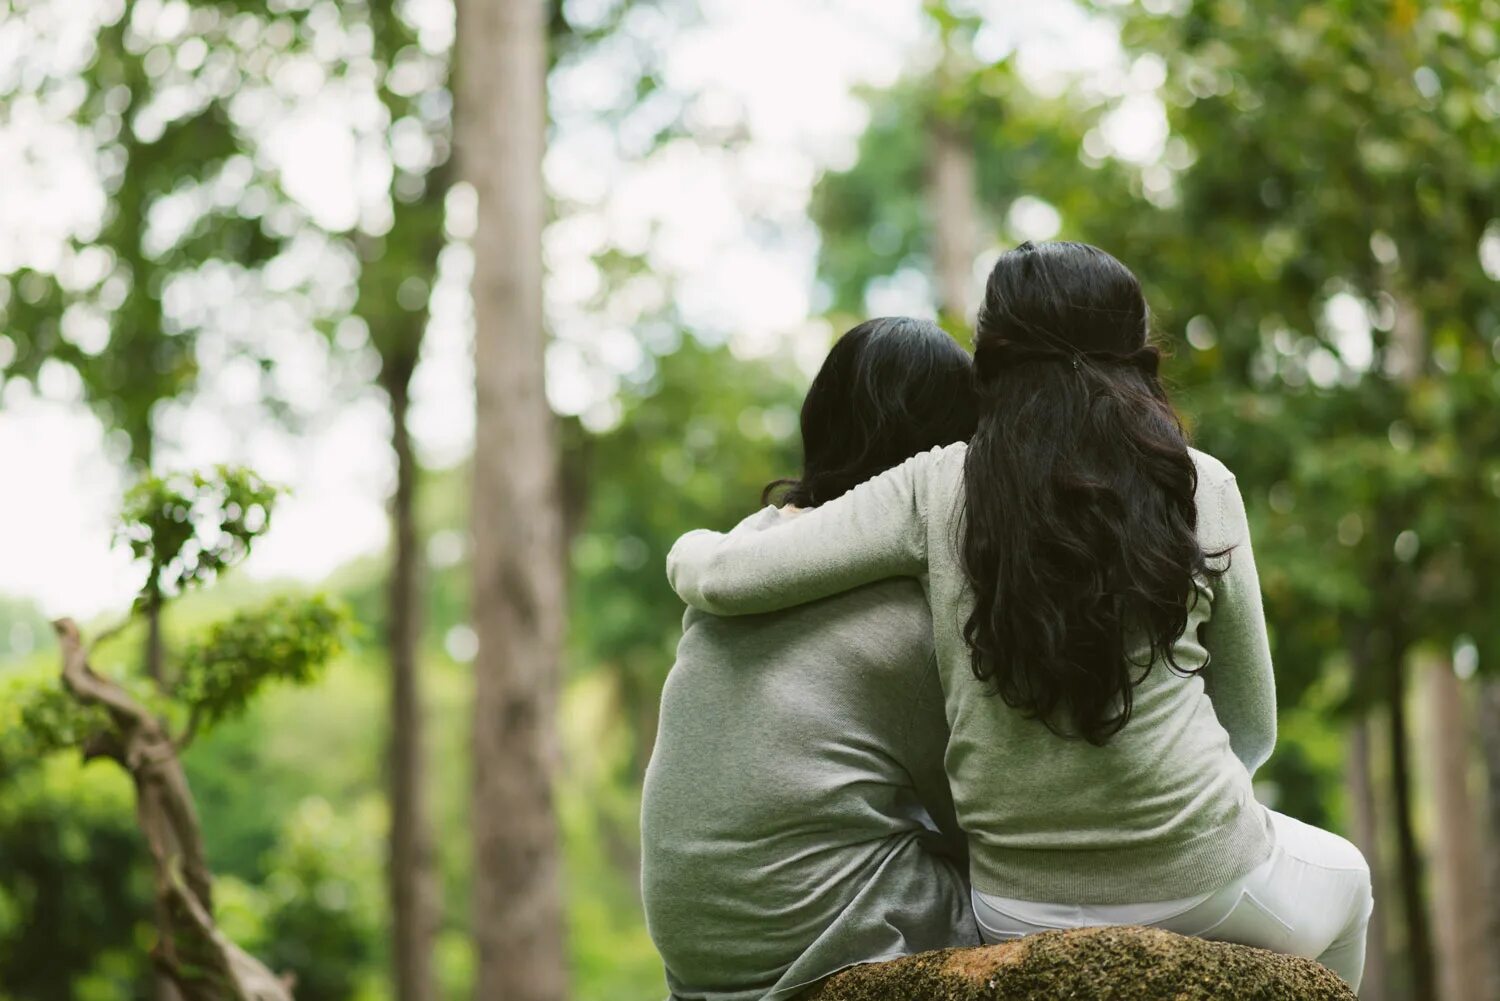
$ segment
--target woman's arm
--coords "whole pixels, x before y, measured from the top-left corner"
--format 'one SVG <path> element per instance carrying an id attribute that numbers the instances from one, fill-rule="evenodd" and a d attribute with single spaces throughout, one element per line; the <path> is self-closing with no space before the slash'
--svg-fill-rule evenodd
<path id="1" fill-rule="evenodd" d="M 1217 511 L 1223 525 L 1216 547 L 1233 546 L 1227 571 L 1213 583 L 1213 611 L 1204 628 L 1204 644 L 1211 658 L 1203 679 L 1219 720 L 1229 734 L 1232 749 L 1253 776 L 1274 750 L 1277 730 L 1275 682 L 1259 582 L 1243 500 L 1233 476 L 1221 483 Z"/>
<path id="2" fill-rule="evenodd" d="M 918 576 L 926 571 L 926 516 L 921 504 L 928 475 L 940 456 L 939 449 L 916 456 L 857 487 L 841 497 L 787 519 L 784 524 L 758 531 L 727 535 L 706 530 L 691 531 L 676 541 L 667 559 L 667 573 L 674 590 L 689 605 L 718 615 L 740 615 L 783 609 L 891 576 Z"/>

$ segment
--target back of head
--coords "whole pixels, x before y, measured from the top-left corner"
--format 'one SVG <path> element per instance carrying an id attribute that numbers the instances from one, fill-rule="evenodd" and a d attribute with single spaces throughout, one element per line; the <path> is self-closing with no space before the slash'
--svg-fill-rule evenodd
<path id="1" fill-rule="evenodd" d="M 963 560 L 977 602 L 964 630 L 976 677 L 992 683 L 1004 701 L 1046 722 L 1053 730 L 1102 744 L 1129 721 L 1133 688 L 1158 659 L 1172 661 L 1172 647 L 1185 630 L 1196 575 L 1212 573 L 1196 536 L 1196 471 L 1182 431 L 1157 376 L 1158 352 L 1148 343 L 1149 313 L 1136 277 L 1114 257 L 1089 245 L 1060 242 L 1023 245 L 1001 256 L 989 277 L 976 333 L 975 365 L 981 400 L 980 423 L 966 457 Z M 1138 643 L 1150 652 L 1132 664 L 1129 650 Z"/>
<path id="2" fill-rule="evenodd" d="M 872 319 L 853 328 L 834 344 L 808 391 L 800 416 L 804 461 L 799 478 L 773 482 L 763 491 L 763 502 L 772 498 L 801 507 L 812 507 L 836 498 L 860 483 L 926 450 L 969 439 L 975 428 L 977 408 L 971 357 L 951 336 L 931 322 L 903 317 Z"/>

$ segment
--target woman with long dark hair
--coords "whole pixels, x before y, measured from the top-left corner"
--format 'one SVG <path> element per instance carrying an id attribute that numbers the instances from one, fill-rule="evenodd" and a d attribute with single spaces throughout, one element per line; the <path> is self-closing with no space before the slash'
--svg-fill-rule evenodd
<path id="1" fill-rule="evenodd" d="M 648 927 L 662 956 L 673 997 L 685 1001 L 777 1001 L 849 965 L 979 942 L 943 760 L 947 731 L 928 604 L 916 581 L 887 580 L 772 615 L 727 619 L 691 610 L 664 690 L 658 736 L 646 776 L 642 812 L 642 888 Z M 969 439 L 978 411 L 970 356 L 951 336 L 927 321 L 885 317 L 856 326 L 834 345 L 807 394 L 801 413 L 803 464 L 799 478 L 774 482 L 761 500 L 776 499 L 733 530 L 735 538 L 762 534 L 836 499 L 859 483 L 933 447 Z"/>
<path id="2" fill-rule="evenodd" d="M 968 835 L 976 915 L 987 939 L 1002 940 L 1045 928 L 1098 924 L 1144 924 L 1315 957 L 1357 986 L 1371 904 L 1368 868 L 1349 842 L 1263 808 L 1252 795 L 1251 779 L 1275 741 L 1274 679 L 1244 506 L 1233 475 L 1218 461 L 1189 447 L 1158 377 L 1158 352 L 1149 342 L 1149 313 L 1135 275 L 1110 255 L 1085 244 L 1025 244 L 999 258 L 989 278 L 976 334 L 975 366 L 981 399 L 979 425 L 972 441 L 920 455 L 785 527 L 743 539 L 696 531 L 679 540 L 667 562 L 673 585 L 688 603 L 724 615 L 786 607 L 887 576 L 916 575 L 926 580 L 951 732 L 946 763 L 960 823 Z"/>

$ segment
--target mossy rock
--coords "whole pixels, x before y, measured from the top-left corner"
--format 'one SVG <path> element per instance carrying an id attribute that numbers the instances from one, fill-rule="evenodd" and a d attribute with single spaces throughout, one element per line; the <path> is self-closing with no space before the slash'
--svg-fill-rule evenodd
<path id="1" fill-rule="evenodd" d="M 1121 926 L 1038 933 L 1014 942 L 985 947 L 937 951 L 888 962 L 853 967 L 831 978 L 798 1001 L 1073 1001 L 1355 1001 L 1355 994 L 1339 977 L 1316 962 L 1260 949 L 1187 937 L 1151 928 Z"/>

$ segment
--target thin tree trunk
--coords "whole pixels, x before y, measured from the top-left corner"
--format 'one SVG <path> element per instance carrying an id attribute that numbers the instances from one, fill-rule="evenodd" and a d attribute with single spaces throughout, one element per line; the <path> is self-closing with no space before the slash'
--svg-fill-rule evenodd
<path id="1" fill-rule="evenodd" d="M 935 73 L 936 90 L 930 111 L 927 198 L 931 223 L 933 276 L 940 318 L 951 328 L 969 329 L 974 305 L 972 290 L 974 261 L 978 252 L 976 166 L 971 131 L 951 109 L 961 106 L 968 83 L 962 72 L 972 61 L 972 55 L 951 27 L 938 21 L 943 55 Z"/>
<path id="2" fill-rule="evenodd" d="M 1441 997 L 1446 1001 L 1469 1001 L 1486 997 L 1488 976 L 1487 938 L 1484 918 L 1486 899 L 1478 840 L 1478 820 L 1468 785 L 1471 772 L 1472 734 L 1461 683 L 1447 657 L 1422 665 L 1423 707 L 1426 716 L 1427 788 L 1432 790 L 1434 813 L 1434 911 L 1440 974 Z"/>
<path id="3" fill-rule="evenodd" d="M 147 675 L 159 688 L 165 684 L 165 658 L 161 600 L 154 595 L 149 600 L 145 612 L 147 631 L 144 649 L 144 659 Z"/>
<path id="4" fill-rule="evenodd" d="M 1480 712 L 1480 727 L 1481 747 L 1486 762 L 1487 796 L 1487 826 L 1485 842 L 1488 881 L 1487 906 L 1488 942 L 1500 944 L 1500 679 L 1488 678 L 1481 683 Z M 1500 1001 L 1500 948 L 1491 947 L 1489 951 L 1490 977 L 1489 993 L 1485 996 L 1492 1001 Z"/>
<path id="5" fill-rule="evenodd" d="M 165 686 L 164 666 L 165 656 L 162 622 L 162 610 L 160 600 L 152 596 L 145 610 L 146 634 L 143 652 L 146 674 L 159 689 Z M 156 968 L 153 973 L 153 996 L 156 1001 L 181 1001 L 182 995 L 171 976 Z M 161 947 L 167 946 L 172 932 L 172 923 L 166 908 L 166 899 L 158 895 L 154 907 L 155 922 Z"/>
<path id="6" fill-rule="evenodd" d="M 1415 1001 L 1435 1001 L 1435 976 L 1432 947 L 1422 889 L 1423 866 L 1413 824 L 1408 727 L 1406 722 L 1403 645 L 1393 644 L 1389 669 L 1390 746 L 1392 799 L 1397 837 L 1400 877 L 1399 882 L 1407 935 L 1407 943 L 1412 982 L 1412 995 Z"/>
<path id="7" fill-rule="evenodd" d="M 146 631 L 143 652 L 145 672 L 158 689 L 165 688 L 165 648 L 162 618 L 162 602 L 153 581 L 148 582 L 147 604 L 145 609 Z M 155 969 L 152 975 L 153 981 L 152 992 L 154 1001 L 182 1001 L 182 996 L 171 976 L 159 969 Z M 158 895 L 154 905 L 154 916 L 159 941 L 166 947 L 172 933 L 172 923 L 166 908 L 165 899 Z M 139 454 L 135 457 L 143 472 L 149 475 L 154 442 L 149 435 L 140 446 Z"/>
<path id="8" fill-rule="evenodd" d="M 392 917 L 392 957 L 397 1001 L 433 1001 L 438 997 L 432 962 L 433 941 L 437 926 L 437 905 L 430 820 L 424 799 L 424 730 L 418 666 L 421 629 L 420 550 L 414 507 L 418 468 L 407 424 L 410 380 L 415 361 L 398 360 L 383 379 L 388 396 L 392 421 L 392 446 L 396 460 L 396 485 L 391 504 L 392 553 L 387 612 L 387 638 L 391 671 L 390 720 L 388 774 L 391 815 L 388 878 Z"/>
<path id="9" fill-rule="evenodd" d="M 1388 669 L 1392 786 L 1401 873 L 1400 877 L 1414 1001 L 1433 1001 L 1436 996 L 1435 962 L 1422 887 L 1422 861 L 1414 830 L 1408 730 L 1406 719 L 1405 663 L 1410 643 L 1392 638 Z M 1389 277 L 1395 302 L 1395 318 L 1384 361 L 1387 374 L 1398 384 L 1408 387 L 1419 379 L 1427 363 L 1425 322 L 1408 295 L 1403 294 L 1398 276 Z"/>
<path id="10" fill-rule="evenodd" d="M 1379 817 L 1371 759 L 1373 748 L 1370 719 L 1363 717 L 1352 723 L 1349 734 L 1347 779 L 1355 839 L 1370 868 L 1377 901 L 1383 899 L 1382 883 L 1384 874 L 1381 858 Z M 1368 943 L 1361 993 L 1362 1001 L 1386 1001 L 1390 995 L 1385 913 L 1383 906 L 1377 906 L 1372 915 L 1368 933 Z"/>
<path id="11" fill-rule="evenodd" d="M 972 293 L 974 261 L 978 252 L 976 229 L 976 168 L 972 142 L 967 133 L 952 123 L 937 120 L 930 129 L 931 158 L 929 165 L 929 206 L 933 227 L 933 264 L 939 314 L 947 321 L 967 327 L 974 305 Z"/>
<path id="12" fill-rule="evenodd" d="M 473 779 L 475 997 L 481 1001 L 561 1001 L 567 993 L 558 835 L 552 792 L 557 757 L 555 729 L 556 690 L 564 593 L 555 426 L 544 392 L 541 242 L 545 200 L 541 171 L 545 122 L 545 8 L 541 0 L 458 0 L 456 142 L 461 174 L 478 192 L 478 216 L 474 247 L 476 421 L 472 503 L 473 559 L 473 621 L 480 642 L 475 664 Z"/>

